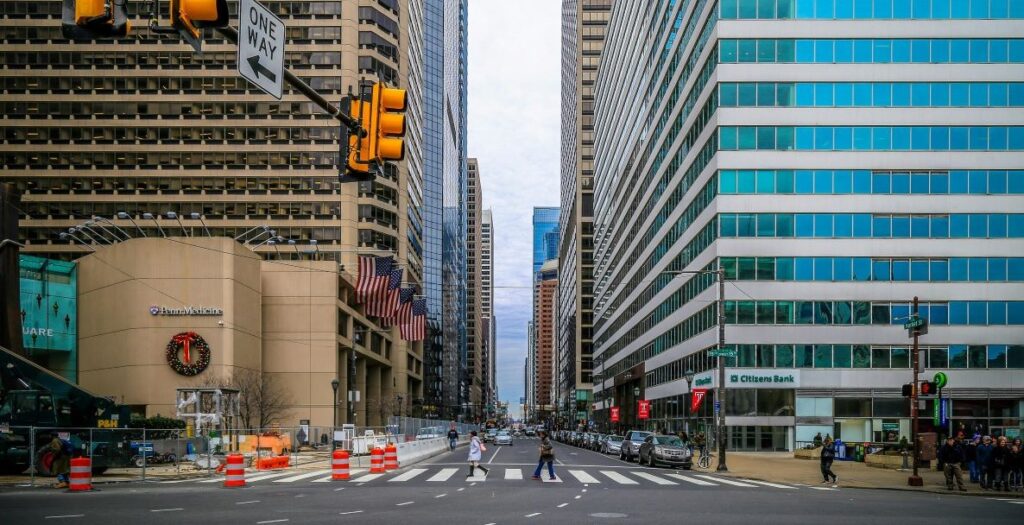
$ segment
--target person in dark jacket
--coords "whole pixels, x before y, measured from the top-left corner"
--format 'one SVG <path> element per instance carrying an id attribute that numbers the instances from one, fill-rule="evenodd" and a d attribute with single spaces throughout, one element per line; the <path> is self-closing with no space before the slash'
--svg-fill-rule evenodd
<path id="1" fill-rule="evenodd" d="M 992 485 L 992 465 L 991 461 L 993 450 L 991 437 L 985 435 L 982 439 L 982 444 L 977 447 L 976 456 L 976 461 L 979 474 L 980 485 L 984 489 L 989 489 Z"/>
<path id="2" fill-rule="evenodd" d="M 938 450 L 938 459 L 944 464 L 943 469 L 948 490 L 954 490 L 954 479 L 960 491 L 966 491 L 962 475 L 961 465 L 965 460 L 964 452 L 961 446 L 952 435 L 946 439 L 946 443 Z"/>
<path id="3" fill-rule="evenodd" d="M 827 437 L 823 442 L 821 453 L 820 463 L 821 472 L 824 478 L 823 483 L 829 483 L 831 478 L 831 482 L 834 488 L 837 484 L 837 477 L 835 473 L 830 470 L 835 458 L 836 452 L 834 443 L 830 437 Z"/>
<path id="4" fill-rule="evenodd" d="M 1009 491 L 1008 475 L 1009 473 L 1009 465 L 1012 459 L 1012 455 L 1004 436 L 1000 436 L 998 440 L 998 445 L 993 448 L 991 461 L 992 465 L 992 488 L 997 491 L 1001 488 L 1005 491 Z"/>
<path id="5" fill-rule="evenodd" d="M 978 439 L 973 440 L 965 438 L 962 442 L 962 445 L 969 474 L 970 483 L 978 483 L 979 479 L 979 474 L 977 466 L 977 453 Z"/>
<path id="6" fill-rule="evenodd" d="M 1016 438 L 1010 447 L 1011 453 L 1010 476 L 1010 490 L 1020 491 L 1024 486 L 1024 447 L 1020 438 Z"/>

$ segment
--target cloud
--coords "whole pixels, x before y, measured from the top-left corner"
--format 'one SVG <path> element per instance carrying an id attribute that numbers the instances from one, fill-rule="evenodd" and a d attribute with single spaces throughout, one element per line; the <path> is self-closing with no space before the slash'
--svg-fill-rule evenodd
<path id="1" fill-rule="evenodd" d="M 519 398 L 524 396 L 523 369 L 527 343 L 527 321 L 531 318 L 532 210 L 533 206 L 558 206 L 560 182 L 560 88 L 561 2 L 554 0 L 525 0 L 514 2 L 487 0 L 469 0 L 468 155 L 479 159 L 485 207 L 493 208 L 495 239 L 495 286 L 520 286 L 525 288 L 496 288 L 495 293 L 495 314 L 498 319 L 497 352 L 499 396 L 510 403 L 510 410 L 518 411 Z"/>

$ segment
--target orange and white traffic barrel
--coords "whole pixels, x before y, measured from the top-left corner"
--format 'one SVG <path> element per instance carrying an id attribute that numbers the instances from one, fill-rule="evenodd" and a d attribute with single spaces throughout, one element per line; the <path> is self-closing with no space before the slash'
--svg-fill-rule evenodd
<path id="1" fill-rule="evenodd" d="M 384 467 L 386 471 L 395 470 L 399 467 L 397 455 L 397 447 L 393 444 L 389 444 L 385 447 L 384 463 Z"/>
<path id="2" fill-rule="evenodd" d="M 332 456 L 332 480 L 348 480 L 350 475 L 349 464 L 349 455 L 347 451 L 343 450 L 335 450 Z"/>
<path id="3" fill-rule="evenodd" d="M 232 454 L 227 456 L 227 460 L 226 475 L 224 483 L 224 487 L 245 487 L 245 476 L 244 457 L 240 454 Z"/>
<path id="4" fill-rule="evenodd" d="M 384 450 L 378 448 L 374 448 L 371 453 L 370 469 L 369 473 L 385 473 L 384 460 Z"/>
<path id="5" fill-rule="evenodd" d="M 74 458 L 70 460 L 70 468 L 69 491 L 87 491 L 92 490 L 91 477 L 91 459 L 87 457 L 81 457 L 79 458 Z"/>

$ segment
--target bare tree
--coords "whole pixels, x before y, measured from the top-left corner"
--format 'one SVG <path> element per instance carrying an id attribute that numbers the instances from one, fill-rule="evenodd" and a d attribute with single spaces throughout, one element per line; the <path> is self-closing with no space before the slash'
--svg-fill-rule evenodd
<path id="1" fill-rule="evenodd" d="M 245 368 L 235 368 L 230 376 L 212 376 L 200 381 L 200 386 L 237 389 L 239 393 L 239 421 L 244 428 L 267 428 L 282 416 L 286 407 L 292 403 L 290 396 L 271 376 L 266 376 L 259 371 Z"/>

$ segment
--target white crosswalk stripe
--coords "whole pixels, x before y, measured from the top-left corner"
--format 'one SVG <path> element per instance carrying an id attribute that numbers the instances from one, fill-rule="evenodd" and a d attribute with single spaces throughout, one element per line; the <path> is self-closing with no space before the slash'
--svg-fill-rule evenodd
<path id="1" fill-rule="evenodd" d="M 285 478 L 279 479 L 274 480 L 274 483 L 288 483 L 324 475 L 330 473 L 330 470 L 319 470 L 310 473 L 306 473 L 293 476 Z"/>
<path id="2" fill-rule="evenodd" d="M 441 482 L 446 481 L 454 475 L 459 469 L 455 468 L 445 468 L 440 471 L 431 477 L 426 480 L 432 482 Z"/>
<path id="3" fill-rule="evenodd" d="M 592 476 L 586 472 L 581 470 L 569 470 L 569 473 L 582 483 L 600 483 L 600 480 Z"/>
<path id="4" fill-rule="evenodd" d="M 423 473 L 428 470 L 423 468 L 419 468 L 417 469 L 412 469 L 387 481 L 392 482 L 401 482 L 408 481 Z"/>
<path id="5" fill-rule="evenodd" d="M 717 486 L 717 484 L 687 476 L 679 474 L 673 473 L 667 473 L 666 476 L 686 482 L 697 485 L 702 486 Z"/>
<path id="6" fill-rule="evenodd" d="M 697 477 L 719 483 L 736 486 L 743 487 L 756 487 L 757 485 L 730 480 L 721 478 L 704 475 L 695 475 Z"/>
<path id="7" fill-rule="evenodd" d="M 544 483 L 561 483 L 563 482 L 562 478 L 558 477 L 557 473 L 555 478 L 553 479 L 543 473 L 542 474 L 542 479 Z"/>
<path id="8" fill-rule="evenodd" d="M 746 479 L 741 479 L 741 481 L 746 482 L 783 489 L 796 489 L 796 487 L 775 483 L 756 480 Z"/>
<path id="9" fill-rule="evenodd" d="M 505 468 L 505 475 L 504 480 L 523 480 L 523 474 L 521 469 L 515 468 Z"/>
<path id="10" fill-rule="evenodd" d="M 618 472 L 609 470 L 602 470 L 600 472 L 614 481 L 620 484 L 627 485 L 638 485 L 638 482 L 627 477 L 623 475 Z"/>
<path id="11" fill-rule="evenodd" d="M 350 482 L 363 483 L 375 480 L 386 475 L 382 473 L 374 473 L 368 474 L 350 480 Z"/>
<path id="12" fill-rule="evenodd" d="M 645 472 L 635 471 L 637 472 L 632 472 L 635 476 L 651 481 L 659 485 L 677 485 L 677 483 L 659 477 L 649 473 Z"/>

